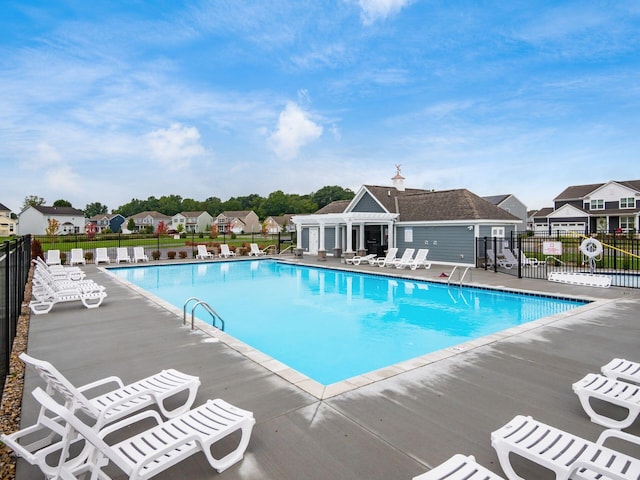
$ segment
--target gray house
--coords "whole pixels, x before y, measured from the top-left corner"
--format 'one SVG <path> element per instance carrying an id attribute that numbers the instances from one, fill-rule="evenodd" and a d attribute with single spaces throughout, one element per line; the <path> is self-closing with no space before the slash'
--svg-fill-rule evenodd
<path id="1" fill-rule="evenodd" d="M 502 195 L 484 196 L 483 198 L 495 205 L 512 214 L 521 220 L 523 224 L 517 229 L 521 230 L 525 230 L 526 228 L 528 217 L 527 208 L 525 204 L 512 194 L 504 194 Z"/>
<path id="2" fill-rule="evenodd" d="M 477 237 L 491 236 L 504 237 L 517 230 L 522 224 L 521 220 L 503 209 L 465 189 L 434 191 L 404 188 L 404 178 L 398 174 L 393 179 L 393 186 L 363 185 L 351 201 L 333 202 L 314 214 L 294 216 L 292 220 L 296 226 L 298 252 L 314 255 L 346 255 L 370 253 L 381 255 L 390 247 L 398 247 L 401 253 L 405 248 L 429 248 L 429 260 L 445 264 L 475 265 Z"/>

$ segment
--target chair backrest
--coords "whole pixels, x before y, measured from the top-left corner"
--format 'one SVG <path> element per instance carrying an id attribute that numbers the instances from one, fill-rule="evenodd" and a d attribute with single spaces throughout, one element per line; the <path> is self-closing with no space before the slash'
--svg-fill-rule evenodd
<path id="1" fill-rule="evenodd" d="M 257 244 L 256 243 L 252 243 L 250 244 L 251 252 L 257 253 L 260 253 L 260 250 Z"/>
<path id="2" fill-rule="evenodd" d="M 34 397 L 40 404 L 43 409 L 50 412 L 61 419 L 66 425 L 76 432 L 100 452 L 101 456 L 108 458 L 124 472 L 129 476 L 133 473 L 130 468 L 118 453 L 110 446 L 90 427 L 82 421 L 67 407 L 59 404 L 49 395 L 38 386 L 32 393 Z M 91 470 L 99 468 L 103 466 L 103 462 L 94 455 L 90 455 L 87 461 L 93 464 Z M 66 465 L 61 465 L 61 478 L 76 478 Z"/>
<path id="3" fill-rule="evenodd" d="M 398 252 L 398 248 L 394 247 L 392 247 L 388 249 L 387 254 L 385 258 L 387 260 L 391 260 L 395 258 L 396 258 L 397 252 Z"/>
<path id="4" fill-rule="evenodd" d="M 402 257 L 401 258 L 402 261 L 407 261 L 411 259 L 413 257 L 415 250 L 414 248 L 407 248 L 403 253 Z"/>
<path id="5" fill-rule="evenodd" d="M 229 248 L 227 244 L 221 244 L 220 246 L 222 255 L 223 254 L 230 254 L 230 252 Z"/>
<path id="6" fill-rule="evenodd" d="M 83 249 L 81 248 L 72 248 L 71 251 L 71 260 L 84 260 L 83 253 Z"/>
<path id="7" fill-rule="evenodd" d="M 79 409 L 91 417 L 95 419 L 99 418 L 100 413 L 81 392 L 58 371 L 51 363 L 41 360 L 36 359 L 23 352 L 19 357 L 24 362 L 32 366 L 47 384 L 47 393 L 51 394 L 55 392 L 64 398 L 66 406 L 74 410 Z"/>
<path id="8" fill-rule="evenodd" d="M 419 263 L 420 262 L 424 262 L 422 261 L 426 260 L 429 250 L 430 249 L 418 249 L 418 251 L 416 255 L 414 260 Z"/>
<path id="9" fill-rule="evenodd" d="M 105 247 L 100 247 L 96 248 L 96 259 L 108 259 L 107 248 Z"/>
<path id="10" fill-rule="evenodd" d="M 117 247 L 117 257 L 120 258 L 128 258 L 128 249 L 125 247 Z"/>
<path id="11" fill-rule="evenodd" d="M 207 255 L 207 253 L 208 253 L 205 245 L 197 245 L 198 254 L 201 255 Z"/>
<path id="12" fill-rule="evenodd" d="M 134 256 L 137 257 L 144 257 L 144 247 L 140 246 L 137 246 L 133 248 Z"/>
<path id="13" fill-rule="evenodd" d="M 48 250 L 47 252 L 46 263 L 49 264 L 59 264 L 61 263 L 60 254 L 60 250 Z"/>

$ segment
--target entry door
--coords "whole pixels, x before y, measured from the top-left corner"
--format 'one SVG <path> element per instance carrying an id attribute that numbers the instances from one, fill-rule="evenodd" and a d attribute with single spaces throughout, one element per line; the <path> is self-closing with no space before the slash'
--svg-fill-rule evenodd
<path id="1" fill-rule="evenodd" d="M 318 253 L 319 243 L 319 228 L 310 228 L 309 231 L 309 253 L 313 254 L 317 254 Z"/>

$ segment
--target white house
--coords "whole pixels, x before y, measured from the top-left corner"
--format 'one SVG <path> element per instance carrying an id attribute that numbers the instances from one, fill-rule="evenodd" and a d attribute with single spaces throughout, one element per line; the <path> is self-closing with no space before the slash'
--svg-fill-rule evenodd
<path id="1" fill-rule="evenodd" d="M 208 233 L 214 223 L 214 217 L 205 211 L 196 211 L 194 212 L 182 212 L 175 214 L 172 218 L 171 229 L 180 230 L 177 226 L 182 225 L 182 231 L 190 233 Z"/>
<path id="2" fill-rule="evenodd" d="M 0 203 L 0 236 L 9 236 L 17 234 L 17 221 L 11 217 L 11 211 L 7 207 Z"/>
<path id="3" fill-rule="evenodd" d="M 49 224 L 49 220 L 57 219 L 58 225 L 58 229 L 55 234 L 62 234 L 85 233 L 85 224 L 86 220 L 83 212 L 72 207 L 36 206 L 29 206 L 19 214 L 19 235 L 45 235 Z"/>

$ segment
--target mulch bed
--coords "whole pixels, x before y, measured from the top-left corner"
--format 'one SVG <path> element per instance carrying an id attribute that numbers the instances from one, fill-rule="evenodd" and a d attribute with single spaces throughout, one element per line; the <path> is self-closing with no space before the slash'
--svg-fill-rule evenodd
<path id="1" fill-rule="evenodd" d="M 5 382 L 0 408 L 0 430 L 7 435 L 20 429 L 21 410 L 24 382 L 24 373 L 25 367 L 18 357 L 22 353 L 26 351 L 28 338 L 30 315 L 29 302 L 31 298 L 31 278 L 33 271 L 31 271 L 26 287 L 24 300 L 21 309 L 21 314 L 18 319 L 16 333 L 10 358 L 9 370 Z M 15 480 L 16 459 L 4 443 L 0 442 L 0 478 L 4 480 Z"/>

